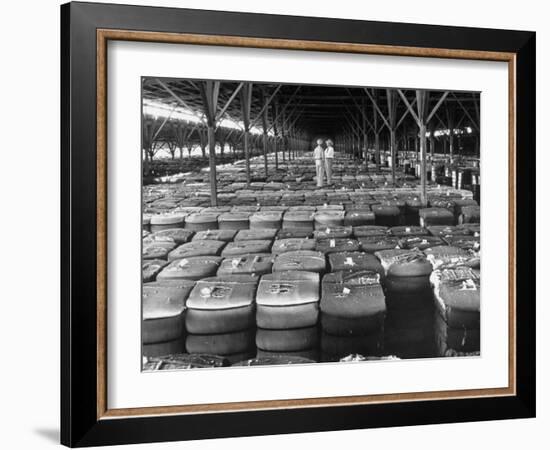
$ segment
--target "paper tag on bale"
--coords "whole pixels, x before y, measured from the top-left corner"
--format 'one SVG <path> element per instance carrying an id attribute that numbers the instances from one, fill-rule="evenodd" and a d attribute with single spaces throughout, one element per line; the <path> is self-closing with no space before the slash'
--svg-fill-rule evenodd
<path id="1" fill-rule="evenodd" d="M 477 287 L 473 279 L 468 279 L 464 281 L 463 280 L 462 286 L 460 290 L 477 290 Z"/>
<path id="2" fill-rule="evenodd" d="M 210 297 L 212 292 L 212 289 L 208 287 L 205 287 L 200 290 L 200 296 L 204 298 L 205 297 Z"/>

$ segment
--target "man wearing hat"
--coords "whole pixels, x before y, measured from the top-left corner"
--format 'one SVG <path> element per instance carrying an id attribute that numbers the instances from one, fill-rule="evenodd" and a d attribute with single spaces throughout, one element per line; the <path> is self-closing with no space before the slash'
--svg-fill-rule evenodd
<path id="1" fill-rule="evenodd" d="M 325 168 L 327 179 L 327 184 L 330 185 L 332 184 L 332 166 L 334 155 L 334 151 L 333 144 L 332 140 L 329 139 L 326 141 L 327 147 L 324 151 L 324 156 Z"/>
<path id="2" fill-rule="evenodd" d="M 324 140 L 320 139 L 317 139 L 317 145 L 313 151 L 313 155 L 315 162 L 316 173 L 317 181 L 317 187 L 323 187 L 324 169 L 324 150 L 322 146 Z"/>

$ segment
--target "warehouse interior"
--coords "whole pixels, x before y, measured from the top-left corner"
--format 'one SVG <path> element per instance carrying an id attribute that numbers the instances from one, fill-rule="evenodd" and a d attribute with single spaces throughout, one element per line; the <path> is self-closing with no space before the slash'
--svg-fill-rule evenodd
<path id="1" fill-rule="evenodd" d="M 480 92 L 264 83 L 143 77 L 142 86 L 143 252 L 142 338 L 144 370 L 158 370 L 274 364 L 478 356 L 480 348 Z"/>

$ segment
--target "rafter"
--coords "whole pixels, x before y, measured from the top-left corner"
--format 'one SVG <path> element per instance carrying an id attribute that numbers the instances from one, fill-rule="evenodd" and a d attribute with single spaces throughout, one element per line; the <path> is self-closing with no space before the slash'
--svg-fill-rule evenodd
<path id="1" fill-rule="evenodd" d="M 224 106 L 217 115 L 216 118 L 216 122 L 218 122 L 225 113 L 227 109 L 239 92 L 244 85 L 244 84 L 245 83 L 241 82 L 234 91 Z"/>
<path id="2" fill-rule="evenodd" d="M 479 133 L 480 129 L 478 124 L 471 116 L 463 104 L 453 92 L 453 96 L 457 101 L 459 105 L 468 117 L 472 123 L 472 124 L 478 133 Z"/>
<path id="3" fill-rule="evenodd" d="M 391 129 L 390 125 L 388 121 L 385 116 L 380 109 L 376 101 L 366 87 L 364 90 L 371 101 L 374 107 L 382 119 L 384 123 L 388 129 Z"/>
<path id="4" fill-rule="evenodd" d="M 200 115 L 184 100 L 179 96 L 168 86 L 162 81 L 161 80 L 157 78 L 156 81 L 164 90 L 170 94 L 173 98 L 190 111 L 191 114 L 195 116 L 202 122 L 204 122 L 204 115 Z"/>
<path id="5" fill-rule="evenodd" d="M 283 85 L 277 85 L 276 89 L 274 91 L 263 105 L 263 106 L 257 116 L 252 122 L 251 127 L 253 127 L 257 122 L 259 120 L 262 118 L 264 112 L 282 86 Z"/>
<path id="6" fill-rule="evenodd" d="M 437 111 L 449 94 L 449 92 L 447 91 L 443 93 L 443 94 L 438 101 L 435 106 L 429 114 L 426 120 L 426 123 L 430 122 L 430 121 L 433 116 Z"/>
<path id="7" fill-rule="evenodd" d="M 374 128 L 371 123 L 366 113 L 365 109 L 361 104 L 360 106 L 352 95 L 351 91 L 347 88 L 346 89 L 346 90 L 350 96 L 350 97 L 355 105 L 361 113 L 365 121 L 370 128 L 370 129 L 374 131 Z"/>

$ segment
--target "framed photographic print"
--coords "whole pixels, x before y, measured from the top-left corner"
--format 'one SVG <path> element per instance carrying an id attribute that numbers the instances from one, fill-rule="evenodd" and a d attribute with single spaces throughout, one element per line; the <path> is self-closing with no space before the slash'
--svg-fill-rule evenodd
<path id="1" fill-rule="evenodd" d="M 69 2 L 61 7 L 62 100 L 62 343 L 62 444 L 84 446 L 532 417 L 535 413 L 535 202 L 535 33 L 529 32 Z"/>

